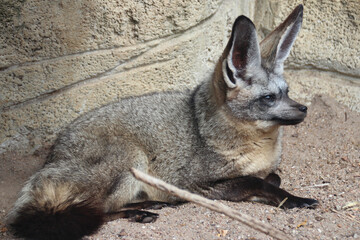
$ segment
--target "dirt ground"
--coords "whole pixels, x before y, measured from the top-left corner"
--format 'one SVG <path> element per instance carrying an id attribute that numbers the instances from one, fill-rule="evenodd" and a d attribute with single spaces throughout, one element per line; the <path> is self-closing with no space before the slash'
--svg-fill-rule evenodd
<path id="1" fill-rule="evenodd" d="M 220 201 L 229 206 L 264 222 L 268 223 L 290 235 L 294 239 L 360 239 L 360 114 L 352 111 L 330 98 L 318 96 L 314 99 L 310 107 L 308 116 L 304 122 L 296 126 L 285 127 L 283 142 L 283 160 L 277 173 L 282 177 L 282 187 L 295 195 L 314 198 L 320 201 L 320 206 L 316 209 L 300 209 L 284 210 L 262 204 L 245 202 L 236 203 Z M 191 203 L 173 207 L 167 207 L 160 210 L 152 210 L 160 215 L 157 221 L 153 223 L 143 224 L 130 221 L 126 219 L 119 219 L 106 223 L 94 236 L 84 237 L 88 240 L 105 239 L 235 239 L 273 239 L 221 214 L 217 213 Z M 3 223 L 4 217 L 8 211 L 23 183 L 31 174 L 39 168 L 44 159 L 46 151 L 39 151 L 34 155 L 21 158 L 14 153 L 0 159 L 0 239 L 12 239 Z"/>

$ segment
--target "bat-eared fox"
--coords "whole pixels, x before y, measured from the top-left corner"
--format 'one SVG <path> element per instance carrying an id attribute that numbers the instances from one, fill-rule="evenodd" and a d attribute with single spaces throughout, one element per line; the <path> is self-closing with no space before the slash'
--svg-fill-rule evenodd
<path id="1" fill-rule="evenodd" d="M 215 67 L 211 78 L 201 82 L 194 90 L 162 92 L 127 98 L 91 111 L 75 120 L 61 132 L 51 149 L 45 166 L 27 181 L 7 218 L 8 224 L 15 236 L 31 239 L 77 239 L 95 232 L 103 223 L 107 215 L 121 211 L 125 206 L 148 201 L 174 203 L 182 200 L 147 185 L 132 176 L 130 169 L 135 168 L 176 186 L 212 199 L 219 199 L 231 201 L 257 201 L 276 206 L 283 202 L 282 208 L 306 207 L 315 208 L 319 202 L 313 199 L 297 197 L 280 188 L 280 177 L 274 173 L 280 163 L 282 126 L 298 124 L 306 117 L 307 107 L 289 98 L 287 84 L 283 77 L 283 66 L 302 24 L 303 6 L 299 5 L 278 27 L 259 43 L 254 24 L 245 16 L 238 17 L 234 22 L 230 39 Z M 143 211 L 146 221 L 152 216 Z M 141 216 L 138 221 L 145 220 Z"/>

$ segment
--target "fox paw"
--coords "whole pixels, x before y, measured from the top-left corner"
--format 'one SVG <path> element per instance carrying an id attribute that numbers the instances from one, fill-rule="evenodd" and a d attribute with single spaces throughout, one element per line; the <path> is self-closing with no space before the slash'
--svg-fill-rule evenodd
<path id="1" fill-rule="evenodd" d="M 319 207 L 319 203 L 318 201 L 314 199 L 306 198 L 295 197 L 293 198 L 287 199 L 283 205 L 281 206 L 285 209 L 298 208 L 306 208 L 315 209 L 318 205 Z"/>
<path id="2" fill-rule="evenodd" d="M 146 211 L 138 211 L 134 216 L 132 219 L 136 222 L 143 223 L 148 223 L 155 222 L 159 216 L 158 214 Z"/>

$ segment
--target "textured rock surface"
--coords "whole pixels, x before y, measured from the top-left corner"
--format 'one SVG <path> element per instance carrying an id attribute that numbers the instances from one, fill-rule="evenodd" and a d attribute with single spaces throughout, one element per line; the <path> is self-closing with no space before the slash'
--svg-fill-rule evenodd
<path id="1" fill-rule="evenodd" d="M 1 11 L 8 12 L 7 19 L 2 22 L 1 31 L 1 41 L 4 47 L 2 50 L 0 68 L 5 70 L 1 75 L 1 86 L 4 93 L 0 100 L 2 104 L 9 105 L 15 104 L 96 76 L 105 73 L 154 46 L 151 42 L 147 44 L 141 44 L 157 39 L 156 46 L 167 36 L 176 37 L 180 33 L 192 28 L 213 15 L 219 9 L 221 1 L 210 1 L 173 2 L 145 1 L 140 2 L 132 1 L 42 1 L 25 1 L 11 2 Z M 151 62 L 162 60 L 156 57 L 148 62 Z"/>
<path id="2" fill-rule="evenodd" d="M 238 15 L 243 14 L 253 19 L 259 30 L 260 36 L 266 34 L 285 18 L 299 2 L 295 1 L 249 0 L 225 0 L 153 1 L 149 0 L 139 1 L 112 0 L 108 1 L 67 1 L 3 0 L 0 7 L 0 154 L 9 151 L 33 151 L 44 144 L 52 142 L 59 130 L 80 115 L 92 109 L 124 97 L 162 90 L 191 88 L 211 74 L 211 70 L 227 41 L 233 21 Z M 287 76 L 295 96 L 309 100 L 316 93 L 330 94 L 353 109 L 360 111 L 359 100 L 360 93 L 359 80 L 359 1 L 327 1 L 311 0 L 304 3 L 305 10 L 303 27 L 286 66 L 293 69 Z"/>
<path id="3" fill-rule="evenodd" d="M 303 1 L 304 9 L 304 19 L 302 29 L 298 37 L 294 47 L 287 62 L 288 67 L 300 69 L 307 68 L 312 68 L 333 71 L 356 77 L 360 77 L 360 36 L 359 32 L 360 24 L 360 1 L 356 0 L 326 0 L 324 1 L 314 0 Z M 256 1 L 256 8 L 255 21 L 261 36 L 264 36 L 276 26 L 282 22 L 289 12 L 302 1 L 294 0 L 285 1 L 267 0 Z"/>
<path id="4" fill-rule="evenodd" d="M 331 96 L 339 102 L 350 107 L 353 110 L 360 112 L 360 87 L 358 83 L 353 81 L 355 79 L 338 74 L 334 72 L 316 71 L 311 70 L 307 69 L 299 70 L 289 70 L 288 68 L 284 75 L 288 79 L 290 90 L 290 95 L 305 102 L 308 106 L 312 99 L 317 95 L 324 95 Z"/>

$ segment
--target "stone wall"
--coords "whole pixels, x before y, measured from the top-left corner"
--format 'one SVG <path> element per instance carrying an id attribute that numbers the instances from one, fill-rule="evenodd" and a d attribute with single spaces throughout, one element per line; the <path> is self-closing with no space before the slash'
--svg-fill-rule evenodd
<path id="1" fill-rule="evenodd" d="M 309 101 L 314 94 L 321 93 L 329 94 L 354 109 L 360 111 L 359 21 L 360 5 L 358 0 L 346 1 L 331 1 L 309 0 L 305 1 L 239 0 L 173 0 L 154 1 L 150 0 L 135 1 L 117 0 L 102 1 L 98 0 L 60 1 L 46 0 L 42 1 L 30 0 L 1 0 L 0 10 L 0 154 L 12 151 L 21 153 L 32 152 L 46 144 L 50 144 L 61 129 L 78 116 L 92 109 L 124 97 L 156 91 L 190 88 L 209 76 L 214 65 L 228 39 L 233 21 L 239 15 L 243 14 L 253 19 L 262 37 L 283 20 L 297 4 L 303 3 L 305 7 L 303 28 L 286 65 L 288 69 L 286 75 L 295 95 Z"/>

